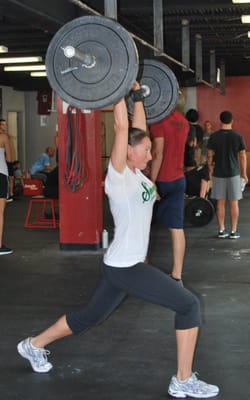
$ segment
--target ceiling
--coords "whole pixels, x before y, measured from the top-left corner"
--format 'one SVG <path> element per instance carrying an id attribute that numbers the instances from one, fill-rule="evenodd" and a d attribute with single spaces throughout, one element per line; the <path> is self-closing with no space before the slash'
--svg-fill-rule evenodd
<path id="1" fill-rule="evenodd" d="M 164 57 L 160 57 L 175 73 L 181 85 L 196 84 L 195 77 L 195 35 L 201 35 L 202 41 L 202 61 L 203 79 L 208 83 L 210 79 L 210 52 L 214 50 L 217 68 L 223 60 L 225 64 L 226 76 L 250 75 L 250 40 L 247 35 L 250 25 L 241 23 L 241 14 L 250 14 L 250 4 L 233 5 L 231 0 L 163 0 L 164 28 Z M 44 57 L 50 40 L 60 27 L 70 20 L 90 13 L 81 7 L 83 3 L 104 15 L 104 0 L 90 0 L 83 2 L 76 0 L 0 0 L 0 45 L 6 45 L 10 51 L 6 54 L 0 54 L 0 58 L 5 56 L 25 56 L 36 55 Z M 149 44 L 154 44 L 153 16 L 153 0 L 117 0 L 117 6 L 118 22 L 122 24 L 128 31 L 138 36 Z M 46 78 L 31 78 L 29 73 L 12 72 L 4 72 L 0 64 L 0 85 L 12 86 L 16 90 L 38 90 L 48 88 L 49 84 Z M 183 71 L 182 64 L 182 22 L 185 18 L 189 21 L 190 37 L 190 71 Z M 136 41 L 140 58 L 154 58 L 153 51 L 148 47 Z"/>

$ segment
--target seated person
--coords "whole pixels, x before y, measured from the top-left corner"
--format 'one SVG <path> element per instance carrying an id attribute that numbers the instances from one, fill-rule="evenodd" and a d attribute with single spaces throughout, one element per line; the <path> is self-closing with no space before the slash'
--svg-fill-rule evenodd
<path id="1" fill-rule="evenodd" d="M 44 188 L 43 193 L 46 198 L 57 199 L 58 199 L 59 195 L 59 183 L 58 170 L 58 166 L 56 166 L 47 176 L 46 182 L 44 184 Z M 52 211 L 48 209 L 45 213 L 45 217 L 49 219 L 53 218 L 52 217 Z M 58 204 L 56 204 L 55 211 L 55 215 L 58 220 L 59 218 L 59 213 Z"/>
<path id="2" fill-rule="evenodd" d="M 30 169 L 30 172 L 31 178 L 38 179 L 42 180 L 45 184 L 47 177 L 48 173 L 52 172 L 53 167 L 52 167 L 50 162 L 50 158 L 54 156 L 54 148 L 52 147 L 47 147 L 45 151 L 32 165 Z"/>
<path id="3" fill-rule="evenodd" d="M 204 198 L 207 196 L 209 189 L 209 173 L 207 164 L 198 167 L 195 158 L 195 150 L 197 143 L 196 132 L 194 126 L 190 125 L 190 128 L 185 147 L 184 158 L 184 162 L 186 181 L 186 195 L 190 197 L 196 196 Z"/>
<path id="4" fill-rule="evenodd" d="M 19 181 L 22 187 L 24 186 L 24 177 L 21 169 L 21 165 L 19 160 L 15 160 L 13 163 L 13 171 L 15 179 L 15 180 Z"/>
<path id="5" fill-rule="evenodd" d="M 20 194 L 22 193 L 24 186 L 24 178 L 23 173 L 21 169 L 20 161 L 19 160 L 15 160 L 12 164 L 14 180 L 14 193 L 15 195 Z"/>
<path id="6" fill-rule="evenodd" d="M 59 192 L 58 188 L 59 184 L 58 175 L 58 166 L 56 166 L 47 176 L 46 182 L 45 182 L 44 186 L 44 190 L 43 192 L 45 197 L 50 198 L 58 198 Z"/>
<path id="7" fill-rule="evenodd" d="M 196 196 L 204 198 L 207 196 L 209 188 L 209 173 L 207 164 L 198 167 L 194 166 L 193 168 L 189 168 L 189 170 L 185 172 L 186 182 L 186 195 L 191 197 L 192 196 Z"/>

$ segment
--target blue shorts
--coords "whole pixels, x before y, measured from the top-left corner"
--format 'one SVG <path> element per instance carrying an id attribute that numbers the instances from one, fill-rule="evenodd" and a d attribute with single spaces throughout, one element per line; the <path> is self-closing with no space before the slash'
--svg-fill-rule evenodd
<path id="1" fill-rule="evenodd" d="M 186 181 L 185 177 L 183 177 L 174 181 L 168 182 L 157 181 L 156 183 L 161 200 L 156 202 L 155 205 L 153 218 L 156 218 L 160 220 L 166 228 L 183 229 L 184 221 L 184 196 L 186 188 Z"/>
<path id="2" fill-rule="evenodd" d="M 0 174 L 0 198 L 2 198 L 7 199 L 8 195 L 8 176 L 1 173 Z"/>

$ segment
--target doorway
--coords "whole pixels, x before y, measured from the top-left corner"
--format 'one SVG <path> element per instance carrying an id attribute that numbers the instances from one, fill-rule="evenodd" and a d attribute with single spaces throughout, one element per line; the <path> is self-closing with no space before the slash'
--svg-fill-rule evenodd
<path id="1" fill-rule="evenodd" d="M 23 144 L 22 125 L 22 112 L 14 111 L 8 111 L 7 114 L 7 122 L 8 132 L 10 140 L 11 150 L 11 156 L 13 161 L 18 159 L 21 163 L 22 167 L 24 164 Z"/>

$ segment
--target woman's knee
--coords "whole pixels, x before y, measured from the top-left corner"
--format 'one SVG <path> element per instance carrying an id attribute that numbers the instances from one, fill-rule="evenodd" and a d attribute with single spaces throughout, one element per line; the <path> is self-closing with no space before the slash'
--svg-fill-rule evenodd
<path id="1" fill-rule="evenodd" d="M 188 300 L 183 305 L 182 309 L 178 312 L 176 313 L 175 326 L 176 329 L 189 329 L 197 326 L 201 326 L 201 322 L 200 303 L 197 297 L 191 293 L 189 293 Z"/>

